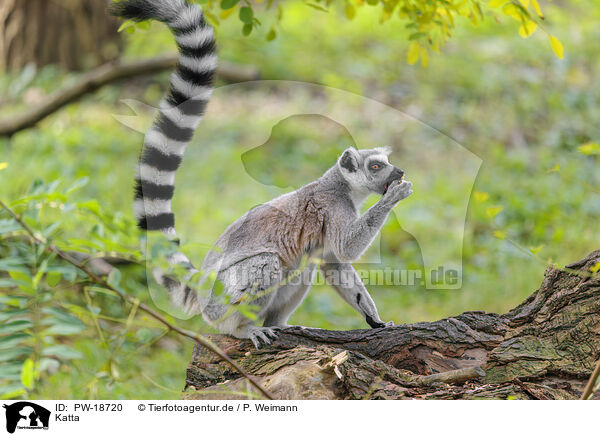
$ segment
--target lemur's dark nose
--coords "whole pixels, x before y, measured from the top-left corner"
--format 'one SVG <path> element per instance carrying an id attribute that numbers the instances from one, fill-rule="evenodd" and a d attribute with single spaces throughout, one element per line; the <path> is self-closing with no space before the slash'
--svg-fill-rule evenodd
<path id="1" fill-rule="evenodd" d="M 404 171 L 398 168 L 394 168 L 393 174 L 394 178 L 396 178 L 401 179 L 404 175 L 405 174 Z"/>

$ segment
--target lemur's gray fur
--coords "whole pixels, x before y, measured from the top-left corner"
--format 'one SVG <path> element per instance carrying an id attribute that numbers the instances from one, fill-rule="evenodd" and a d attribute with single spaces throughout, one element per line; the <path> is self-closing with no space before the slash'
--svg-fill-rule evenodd
<path id="1" fill-rule="evenodd" d="M 400 181 L 404 172 L 388 163 L 388 148 L 361 150 L 349 148 L 321 178 L 293 192 L 285 194 L 251 210 L 227 228 L 215 244 L 217 248 L 209 253 L 203 265 L 203 271 L 215 271 L 232 303 L 240 301 L 245 295 L 249 302 L 260 307 L 258 317 L 265 322 L 259 327 L 239 313 L 232 313 L 223 320 L 228 308 L 214 295 L 207 303 L 200 298 L 195 300 L 195 307 L 200 310 L 206 320 L 215 324 L 220 331 L 242 338 L 249 338 L 258 346 L 259 340 L 268 344 L 276 335 L 276 327 L 285 327 L 290 316 L 306 296 L 318 262 L 328 283 L 353 307 L 362 315 L 371 327 L 386 327 L 394 324 L 381 321 L 373 301 L 351 264 L 360 257 L 373 241 L 394 206 L 412 193 L 412 182 Z M 360 206 L 370 193 L 382 194 L 381 199 L 360 216 Z M 286 281 L 290 274 L 300 274 L 299 278 Z M 313 261 L 300 265 L 304 257 Z"/>
<path id="2" fill-rule="evenodd" d="M 293 192 L 285 194 L 251 210 L 228 227 L 205 258 L 202 268 L 205 280 L 213 272 L 223 287 L 222 294 L 211 291 L 207 297 L 158 272 L 155 277 L 170 291 L 173 301 L 190 313 L 201 313 L 206 321 L 214 325 L 222 332 L 241 338 L 249 338 L 258 348 L 261 343 L 269 344 L 276 337 L 278 328 L 285 327 L 290 316 L 306 296 L 318 264 L 329 284 L 375 328 L 394 325 L 380 319 L 375 304 L 351 264 L 363 254 L 379 232 L 392 208 L 401 200 L 412 194 L 412 182 L 401 180 L 405 173 L 388 162 L 389 147 L 361 150 L 349 147 L 323 176 Z M 142 228 L 162 231 L 170 237 L 175 237 L 174 220 L 171 208 L 174 174 L 179 164 L 185 143 L 191 138 L 190 129 L 195 129 L 210 94 L 216 64 L 212 31 L 203 19 L 200 7 L 183 0 L 125 0 L 117 4 L 117 15 L 136 20 L 152 18 L 166 22 L 175 33 L 181 53 L 180 61 L 172 79 L 170 93 L 161 107 L 161 114 L 146 137 L 138 176 L 137 213 Z M 258 318 L 264 322 L 260 327 L 236 310 L 230 313 L 229 306 L 241 302 L 259 306 Z M 188 278 L 197 272 L 183 253 L 177 252 L 170 259 L 171 263 L 184 265 L 189 272 Z M 382 195 L 379 201 L 360 216 L 360 206 L 371 193 Z M 186 97 L 194 103 L 187 106 L 182 97 Z"/>

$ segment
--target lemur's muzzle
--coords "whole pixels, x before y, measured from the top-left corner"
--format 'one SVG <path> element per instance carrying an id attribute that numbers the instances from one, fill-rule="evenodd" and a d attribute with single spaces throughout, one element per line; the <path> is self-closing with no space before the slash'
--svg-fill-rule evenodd
<path id="1" fill-rule="evenodd" d="M 402 180 L 404 176 L 404 171 L 398 168 L 394 168 L 384 186 L 383 194 L 385 194 L 392 183 Z"/>

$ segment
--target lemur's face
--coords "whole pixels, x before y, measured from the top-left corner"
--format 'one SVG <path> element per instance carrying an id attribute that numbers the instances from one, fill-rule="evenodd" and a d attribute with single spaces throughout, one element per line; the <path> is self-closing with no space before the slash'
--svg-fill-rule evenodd
<path id="1" fill-rule="evenodd" d="M 357 150 L 353 148 L 346 149 L 337 162 L 344 177 L 350 185 L 352 189 L 362 192 L 370 192 L 384 195 L 392 183 L 401 179 L 405 172 L 388 162 L 388 156 L 392 150 L 388 147 L 379 147 L 373 149 Z"/>

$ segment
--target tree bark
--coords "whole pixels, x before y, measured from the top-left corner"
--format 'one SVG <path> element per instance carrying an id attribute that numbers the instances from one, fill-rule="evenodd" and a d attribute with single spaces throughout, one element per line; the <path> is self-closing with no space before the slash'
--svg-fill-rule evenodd
<path id="1" fill-rule="evenodd" d="M 29 63 L 34 63 L 38 68 L 50 64 L 57 64 L 63 68 L 73 70 L 92 67 L 115 58 L 119 55 L 121 44 L 117 20 L 107 13 L 108 2 L 103 0 L 3 0 L 0 4 L 0 70 L 7 69 L 19 70 Z"/>
<path id="2" fill-rule="evenodd" d="M 580 261 L 561 269 L 549 267 L 540 288 L 521 304 L 505 314 L 470 312 L 433 322 L 425 322 L 382 329 L 337 331 L 295 327 L 283 330 L 273 345 L 256 351 L 250 342 L 222 335 L 208 337 L 278 399 L 471 399 L 487 398 L 504 399 L 576 399 L 580 397 L 600 355 L 600 273 L 591 273 L 590 269 L 600 261 L 600 249 Z M 225 399 L 248 398 L 247 382 L 212 354 L 196 346 L 187 371 L 184 399 Z M 597 392 L 592 398 L 600 399 Z"/>

